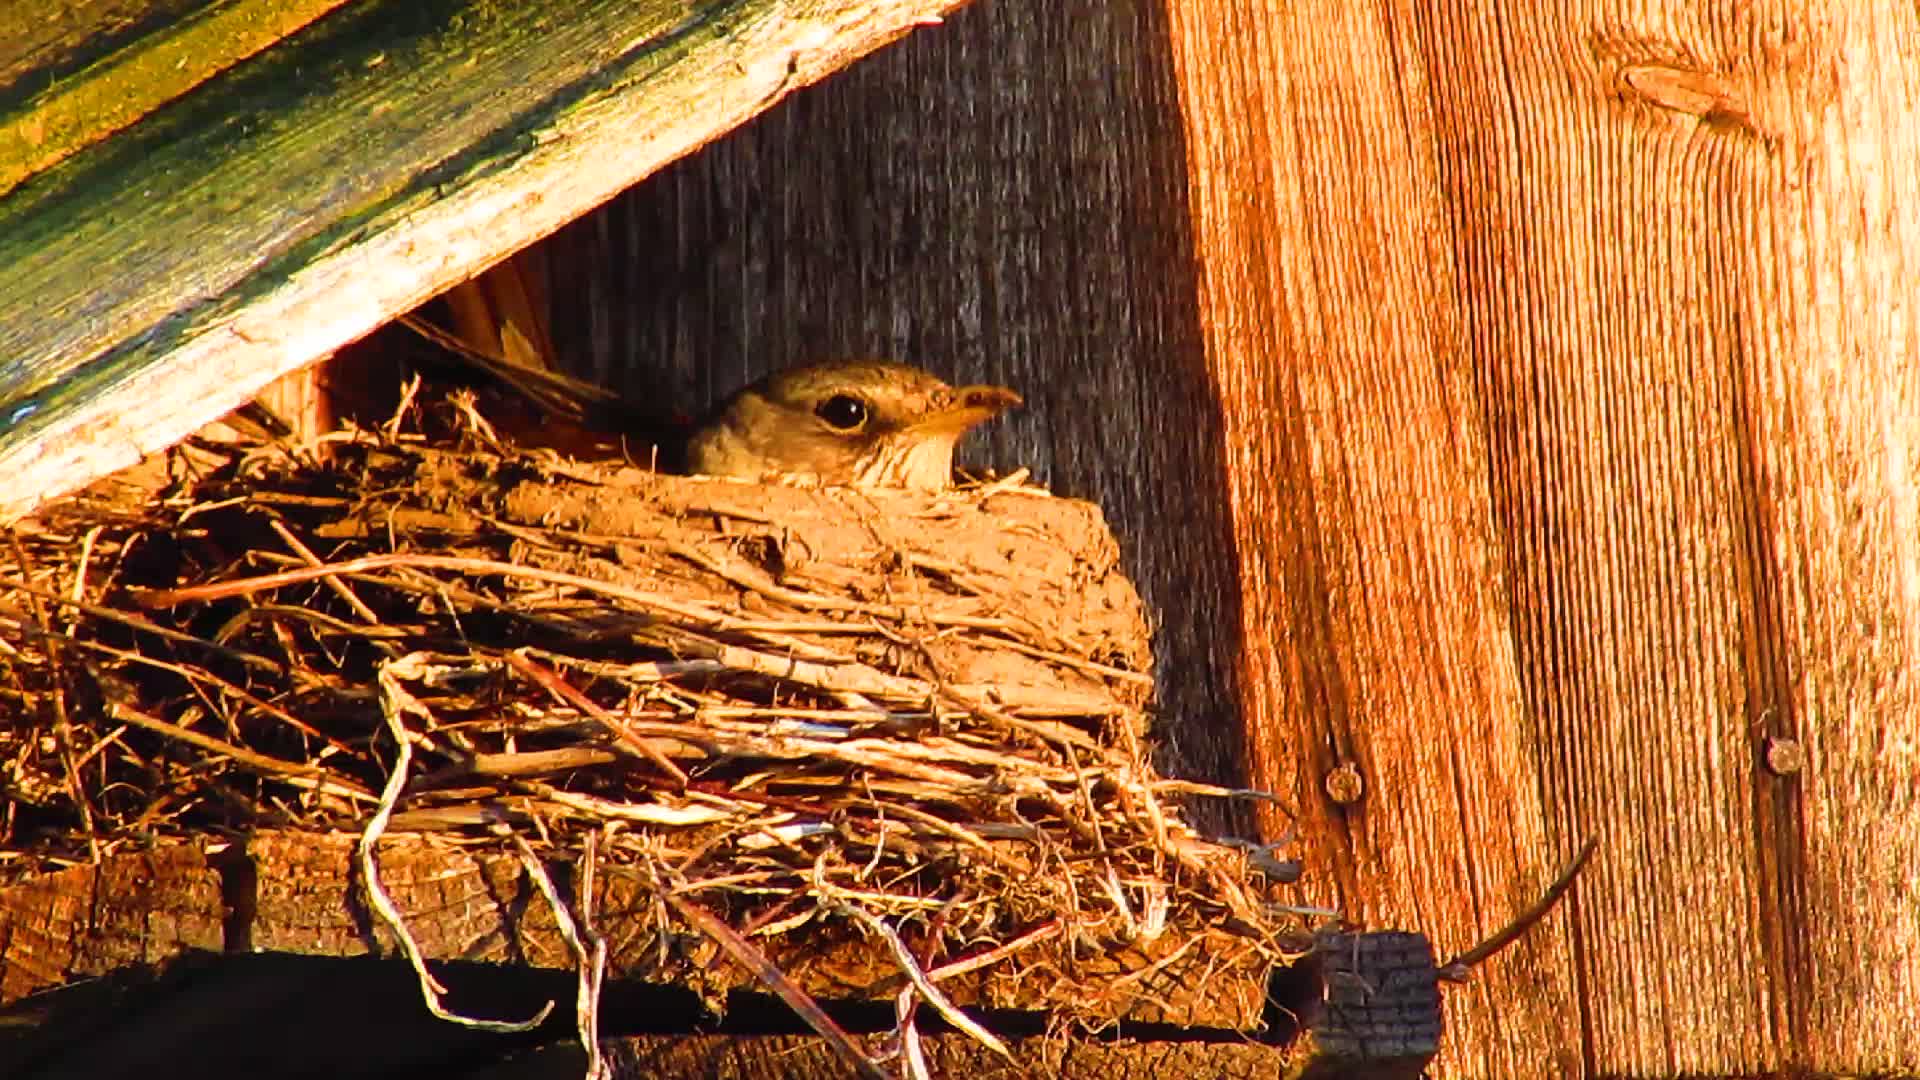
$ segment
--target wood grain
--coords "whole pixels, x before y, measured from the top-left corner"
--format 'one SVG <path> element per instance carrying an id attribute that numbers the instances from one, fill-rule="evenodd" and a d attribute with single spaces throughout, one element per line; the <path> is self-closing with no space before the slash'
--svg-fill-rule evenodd
<path id="1" fill-rule="evenodd" d="M 126 854 L 104 860 L 100 866 L 82 866 L 40 876 L 0 892 L 0 1005 L 86 977 L 103 976 L 126 968 L 166 964 L 193 950 L 212 951 L 222 948 L 224 911 L 219 876 L 197 845 L 168 845 L 151 852 Z"/>
<path id="2" fill-rule="evenodd" d="M 1450 302 L 1456 287 L 1428 133 L 1417 110 L 1401 107 L 1389 24 L 1367 9 L 1270 17 L 1226 3 L 1204 17 L 1199 8 L 1175 8 L 1175 46 L 1182 57 L 1209 358 L 1227 408 L 1228 477 L 1241 556 L 1249 749 L 1257 782 L 1282 792 L 1305 813 L 1304 859 L 1322 896 L 1368 926 L 1423 929 L 1444 952 L 1491 934 L 1553 875 L 1556 848 L 1538 789 L 1539 751 L 1527 734 L 1485 478 L 1489 467 L 1471 360 Z M 1525 995 L 1514 971 L 1553 986 L 1573 984 L 1563 922 L 1551 920 L 1449 1003 L 1452 1030 L 1443 1057 L 1470 1074 L 1533 1075 L 1577 1069 L 1580 1045 L 1574 998 Z M 1323 791 L 1327 777 L 1351 763 L 1365 787 L 1357 803 L 1336 804 Z M 1208 59 L 1229 40 L 1249 51 L 1247 64 L 1223 66 Z"/>
<path id="3" fill-rule="evenodd" d="M 213 860 L 195 843 L 163 844 L 153 851 L 108 857 L 101 865 L 45 874 L 0 890 L 0 1007 L 86 977 L 158 971 L 191 951 L 349 957 L 403 955 L 396 937 L 369 909 L 358 876 L 356 837 L 348 834 L 262 831 Z M 1224 934 L 1188 940 L 1104 945 L 1079 954 L 1073 980 L 1064 980 L 1051 963 L 960 974 L 942 983 L 944 992 L 964 1006 L 1041 1018 L 1066 983 L 1105 988 L 1112 1017 L 1158 1027 L 1248 1033 L 1261 1028 L 1266 968 Z M 574 956 L 516 856 L 466 850 L 436 838 L 396 833 L 378 849 L 382 882 L 426 958 L 573 970 Z M 658 897 L 645 874 L 633 867 L 602 866 L 592 909 L 609 947 L 609 978 L 687 989 L 715 1001 L 736 990 L 765 992 L 753 973 L 727 959 L 713 941 L 680 927 L 662 941 Z M 807 993 L 823 1001 L 889 1002 L 904 980 L 884 943 L 843 929 L 755 939 L 767 959 Z M 1377 1022 L 1404 1038 L 1413 1025 L 1388 1016 Z M 1315 1045 L 1312 1052 L 1351 1059 L 1352 1047 Z M 1350 1032 L 1327 1022 L 1328 1040 Z"/>
<path id="4" fill-rule="evenodd" d="M 65 36 L 39 44 L 32 50 L 46 67 L 17 73 L 23 88 L 43 87 L 12 108 L 0 107 L 0 195 L 75 152 L 131 124 L 225 70 L 266 49 L 342 4 L 345 0 L 242 0 L 232 3 L 206 5 L 190 14 L 159 10 L 139 13 L 138 26 L 147 32 L 114 33 L 115 25 L 135 13 L 103 7 L 83 12 L 90 21 L 64 25 Z M 65 71 L 66 63 L 95 50 L 101 54 L 81 70 Z M 7 58 L 0 55 L 0 77 Z M 0 22 L 0 35 L 9 30 Z"/>
<path id="5" fill-rule="evenodd" d="M 12 105 L 93 62 L 123 41 L 144 36 L 155 23 L 171 22 L 213 5 L 218 0 L 68 0 L 58 6 L 13 4 L 0 6 L 0 101 Z"/>
<path id="6" fill-rule="evenodd" d="M 1920 332 L 1911 313 L 1915 272 L 1920 33 L 1913 12 L 1852 3 L 1823 14 L 1785 3 L 1722 9 L 1499 3 L 1470 13 L 1435 2 L 1306 14 L 1228 1 L 1171 5 L 1185 97 L 1209 355 L 1225 400 L 1233 505 L 1246 599 L 1244 672 L 1257 773 L 1309 807 L 1307 866 L 1332 858 L 1345 869 L 1333 898 L 1372 919 L 1419 925 L 1443 947 L 1464 947 L 1519 907 L 1588 832 L 1603 844 L 1568 908 L 1487 965 L 1452 1006 L 1448 1075 L 1654 1075 L 1914 1069 L 1919 964 L 1920 752 Z M 1325 770 L 1355 762 L 1366 794 L 1344 807 L 1317 792 Z M 1783 744 L 1805 756 L 1798 774 L 1762 767 Z"/>

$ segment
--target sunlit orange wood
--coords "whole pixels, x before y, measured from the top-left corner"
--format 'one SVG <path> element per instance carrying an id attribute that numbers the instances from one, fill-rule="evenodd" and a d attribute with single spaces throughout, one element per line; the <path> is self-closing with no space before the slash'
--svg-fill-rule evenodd
<path id="1" fill-rule="evenodd" d="M 1323 897 L 1369 920 L 1429 931 L 1443 952 L 1465 948 L 1521 907 L 1589 832 L 1603 845 L 1568 905 L 1452 995 L 1445 1076 L 1741 1074 L 1797 1067 L 1845 1072 L 1920 1068 L 1919 1015 L 1920 697 L 1920 265 L 1920 32 L 1914 11 L 1861 2 L 1825 6 L 1560 3 L 1297 5 L 1185 0 L 1169 4 L 1182 89 L 1207 351 L 1226 411 L 1230 493 L 1244 589 L 1242 679 L 1254 773 L 1302 809 L 1306 864 L 1335 863 Z M 1330 799 L 1325 778 L 1343 763 L 1349 795 Z"/>

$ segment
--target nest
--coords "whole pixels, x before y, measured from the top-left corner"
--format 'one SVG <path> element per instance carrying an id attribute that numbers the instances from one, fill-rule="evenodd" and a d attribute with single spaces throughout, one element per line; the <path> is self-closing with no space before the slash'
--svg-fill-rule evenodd
<path id="1" fill-rule="evenodd" d="M 1299 927 L 1247 850 L 1203 839 L 1181 819 L 1182 798 L 1241 794 L 1160 777 L 1149 763 L 1150 660 L 1146 619 L 1098 508 L 1007 479 L 932 495 L 745 484 L 567 462 L 503 447 L 471 413 L 452 441 L 386 431 L 343 433 L 308 455 L 272 445 L 231 445 L 159 496 L 128 500 L 100 487 L 16 527 L 0 566 L 0 745 L 13 803 L 1 841 L 9 879 L 155 842 L 287 827 L 375 838 L 412 832 L 564 862 L 591 845 L 605 873 L 626 872 L 653 896 L 658 948 L 634 949 L 615 965 L 642 977 L 724 989 L 723 967 L 805 1005 L 807 979 L 780 974 L 829 969 L 828 954 L 863 948 L 880 959 L 856 991 L 913 993 L 947 1013 L 953 1002 L 1036 1010 L 1097 1025 L 1120 1017 L 1179 1018 L 1170 998 L 1205 996 L 1209 978 L 1256 987 L 1226 1010 L 1245 1026 L 1258 1022 L 1260 987 Z M 705 939 L 737 965 L 665 944 Z"/>

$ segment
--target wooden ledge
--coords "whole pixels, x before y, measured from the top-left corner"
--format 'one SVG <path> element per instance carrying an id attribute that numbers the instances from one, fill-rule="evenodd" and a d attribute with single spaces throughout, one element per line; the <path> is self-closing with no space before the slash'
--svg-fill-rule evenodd
<path id="1" fill-rule="evenodd" d="M 348 1028 L 371 1021 L 352 1012 L 353 995 L 369 993 L 364 971 L 324 968 L 337 992 L 285 1015 L 259 1003 L 309 995 L 311 967 L 277 976 L 267 967 L 165 987 L 156 976 L 190 957 L 206 969 L 215 953 L 351 957 L 396 953 L 394 941 L 357 906 L 349 837 L 265 832 L 240 845 L 206 853 L 197 844 L 172 844 L 0 887 L 0 1071 L 19 1061 L 145 1060 L 146 1044 L 111 1030 L 149 1015 L 125 1004 L 141 992 L 173 995 L 162 1011 L 189 1026 L 167 1032 L 179 1045 L 224 1046 L 249 1039 L 291 1045 L 314 1036 L 313 1009 L 334 1008 Z M 1234 1018 L 1199 996 L 1173 997 L 1198 985 L 1200 972 L 1182 971 L 1148 989 L 1157 1010 L 1123 1038 L 1089 1041 L 1039 1029 L 1011 1040 L 1018 1060 L 1009 1064 L 961 1035 L 929 1035 L 924 1048 L 943 1074 L 1096 1076 L 1173 1075 L 1418 1078 L 1438 1048 L 1441 1026 L 1431 947 L 1419 934 L 1330 934 L 1309 958 L 1276 978 L 1267 1041 L 1218 1022 Z M 515 860 L 397 836 L 382 845 L 383 875 L 429 957 L 566 971 L 572 961 Z M 843 1075 L 844 1065 L 820 1038 L 805 1035 L 695 1034 L 608 1035 L 603 1045 L 626 1075 L 702 1076 L 738 1066 L 742 1075 Z M 610 975 L 643 966 L 661 943 L 626 933 L 618 912 L 641 910 L 637 898 L 608 882 L 597 905 L 611 950 Z M 424 1047 L 437 1033 L 450 1046 L 469 1036 L 413 1008 L 412 978 L 396 960 L 383 991 L 391 1016 L 420 1026 Z M 840 968 L 793 971 L 813 992 L 848 1002 L 862 996 Z M 717 961 L 694 990 L 711 999 L 754 986 L 743 974 Z M 578 1056 L 565 1015 L 543 1029 L 563 1063 Z M 494 990 L 522 998 L 502 1007 L 516 1016 L 530 1012 L 526 993 L 552 998 L 556 986 Z M 993 1000 L 974 1003 L 1017 1010 L 1018 1000 Z M 260 1024 L 281 1024 L 280 1034 L 261 1034 Z M 235 1010 L 235 1001 L 254 1001 L 254 1011 Z"/>
<path id="2" fill-rule="evenodd" d="M 28 880 L 0 890 L 0 1006 L 77 980 L 139 967 L 161 968 L 193 952 L 268 953 L 340 957 L 401 956 L 397 940 L 367 911 L 354 864 L 354 838 L 338 834 L 265 832 L 207 855 L 197 844 L 175 843 Z M 475 852 L 435 838 L 399 834 L 382 841 L 378 851 L 383 881 L 427 958 L 570 969 L 574 961 L 559 930 L 516 857 Z M 1182 951 L 1170 958 L 1132 947 L 1086 957 L 1080 979 L 1113 978 L 1119 1014 L 1150 1023 L 1240 1031 L 1259 1025 L 1265 986 L 1210 947 Z M 735 990 L 759 991 L 759 982 L 703 938 L 673 946 L 677 954 L 663 971 L 654 895 L 635 875 L 607 867 L 600 875 L 594 906 L 609 947 L 610 977 L 682 985 L 711 1000 Z M 879 942 L 801 937 L 761 941 L 768 959 L 806 992 L 824 1000 L 889 1000 L 898 987 L 897 969 Z M 952 979 L 945 988 L 959 1003 L 1020 1010 L 1046 998 L 1046 969 Z"/>

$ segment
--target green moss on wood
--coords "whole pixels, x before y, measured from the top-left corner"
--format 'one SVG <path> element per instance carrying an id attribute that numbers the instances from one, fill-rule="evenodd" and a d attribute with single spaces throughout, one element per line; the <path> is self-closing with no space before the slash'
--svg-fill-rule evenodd
<path id="1" fill-rule="evenodd" d="M 0 201 L 0 455 L 30 438 L 68 407 L 153 364 L 178 340 L 286 280 L 318 255 L 525 154 L 553 121 L 609 92 L 663 75 L 689 50 L 776 6 L 769 0 L 698 5 L 670 0 L 548 0 L 538 5 L 470 0 L 389 0 L 351 4 L 134 126 L 33 178 Z"/>
<path id="2" fill-rule="evenodd" d="M 16 108 L 0 114 L 0 195 L 75 152 L 131 124 L 199 84 L 268 47 L 341 4 L 344 0 L 238 0 L 211 7 L 117 49 L 83 70 L 57 80 Z"/>

